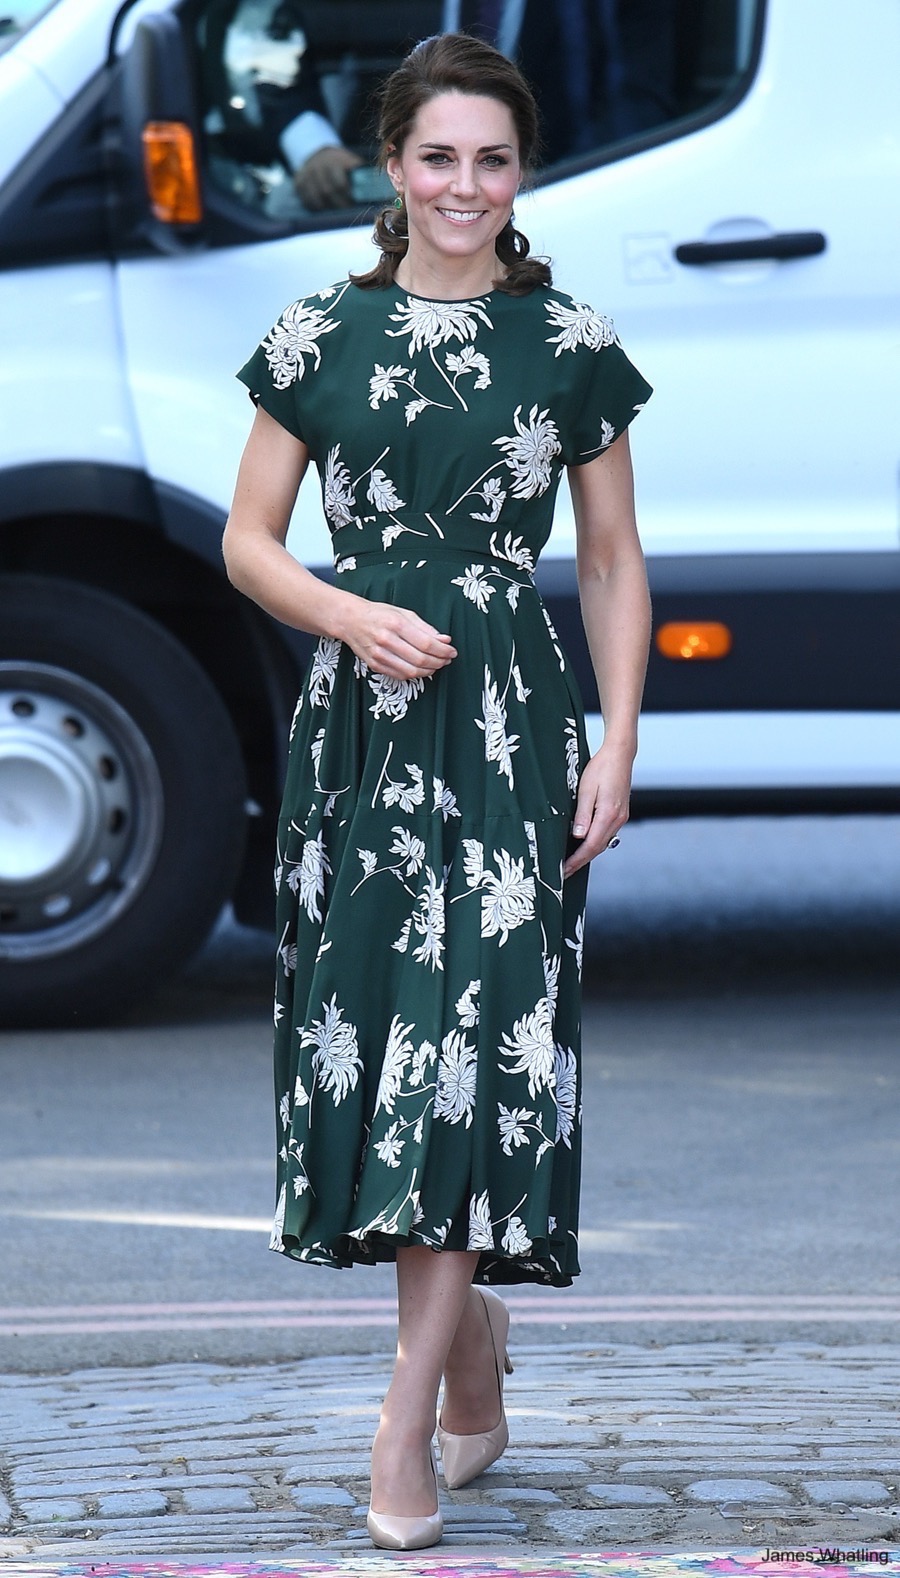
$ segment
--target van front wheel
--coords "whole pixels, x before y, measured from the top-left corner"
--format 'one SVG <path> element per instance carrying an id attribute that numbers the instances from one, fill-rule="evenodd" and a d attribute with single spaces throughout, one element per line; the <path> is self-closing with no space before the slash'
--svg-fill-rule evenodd
<path id="1" fill-rule="evenodd" d="M 232 891 L 242 855 L 246 792 L 241 752 L 231 719 L 215 687 L 194 658 L 162 626 L 115 597 L 74 582 L 30 576 L 0 577 L 0 1017 L 5 1024 L 76 1025 L 107 1020 L 144 995 L 200 945 Z"/>

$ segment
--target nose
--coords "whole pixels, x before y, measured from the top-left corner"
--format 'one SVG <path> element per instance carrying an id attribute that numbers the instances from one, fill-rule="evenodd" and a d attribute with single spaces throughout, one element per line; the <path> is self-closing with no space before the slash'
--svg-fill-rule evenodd
<path id="1" fill-rule="evenodd" d="M 457 165 L 452 184 L 453 194 L 462 197 L 470 197 L 475 195 L 479 188 L 476 162 L 460 159 Z"/>

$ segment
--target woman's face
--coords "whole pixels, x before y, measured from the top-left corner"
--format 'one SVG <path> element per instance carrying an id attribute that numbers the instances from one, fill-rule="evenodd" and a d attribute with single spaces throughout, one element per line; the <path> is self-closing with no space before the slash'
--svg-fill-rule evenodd
<path id="1" fill-rule="evenodd" d="M 396 190 L 404 199 L 408 217 L 411 248 L 429 255 L 432 260 L 475 260 L 481 252 L 493 264 L 496 238 L 509 219 L 520 180 L 518 140 L 511 112 L 506 105 L 494 98 L 450 92 L 433 98 L 421 107 L 399 154 L 391 154 L 386 167 Z"/>

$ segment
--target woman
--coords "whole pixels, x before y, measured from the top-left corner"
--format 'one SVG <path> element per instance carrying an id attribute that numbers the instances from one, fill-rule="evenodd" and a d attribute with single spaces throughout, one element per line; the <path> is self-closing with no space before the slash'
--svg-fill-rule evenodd
<path id="1" fill-rule="evenodd" d="M 500 1299 L 481 1284 L 532 1281 L 567 1286 L 577 1271 L 580 1102 L 579 995 L 587 863 L 613 842 L 626 817 L 650 625 L 646 578 L 635 526 L 627 425 L 650 391 L 623 353 L 607 320 L 551 288 L 550 271 L 513 227 L 512 202 L 536 155 L 535 102 L 516 68 L 488 45 L 460 34 L 420 43 L 382 90 L 383 160 L 398 197 L 377 224 L 378 267 L 290 306 L 240 374 L 258 405 L 224 542 L 231 581 L 277 618 L 321 637 L 296 712 L 278 846 L 276 1089 L 279 1102 L 279 1196 L 272 1248 L 298 1260 L 334 1265 L 396 1261 L 399 1350 L 373 1447 L 370 1533 L 376 1545 L 406 1549 L 436 1543 L 442 1531 L 432 1446 L 438 1389 L 445 1382 L 438 1431 L 447 1485 L 466 1484 L 500 1455 L 507 1441 L 501 1382 L 509 1317 Z M 531 579 L 565 464 L 575 504 L 581 602 L 606 725 L 602 747 L 589 758 L 578 691 Z M 338 575 L 332 587 L 300 567 L 283 546 L 295 494 L 311 457 L 319 468 Z"/>

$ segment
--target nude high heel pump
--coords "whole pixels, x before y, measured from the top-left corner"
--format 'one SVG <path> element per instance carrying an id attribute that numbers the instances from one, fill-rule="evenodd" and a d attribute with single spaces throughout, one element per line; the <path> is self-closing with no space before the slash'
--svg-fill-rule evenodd
<path id="1" fill-rule="evenodd" d="M 371 1504 L 367 1516 L 367 1530 L 374 1545 L 379 1548 L 394 1550 L 410 1550 L 424 1548 L 437 1544 L 443 1536 L 443 1520 L 440 1508 L 436 1467 L 433 1447 L 429 1448 L 429 1457 L 435 1489 L 436 1513 L 426 1516 L 397 1516 L 373 1512 Z"/>
<path id="2" fill-rule="evenodd" d="M 506 1348 L 509 1326 L 509 1314 L 502 1300 L 488 1288 L 479 1287 L 475 1290 L 480 1294 L 490 1330 L 500 1403 L 500 1417 L 497 1425 L 487 1432 L 459 1435 L 448 1432 L 438 1423 L 437 1433 L 441 1454 L 444 1479 L 448 1489 L 457 1489 L 472 1481 L 500 1457 L 508 1444 L 509 1434 L 504 1405 L 503 1388 L 504 1375 L 514 1372 Z"/>

